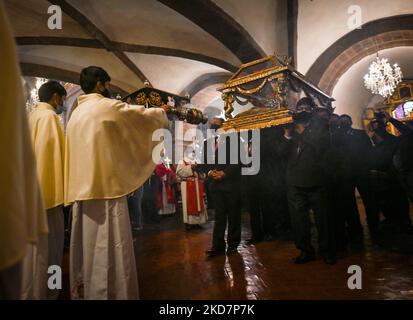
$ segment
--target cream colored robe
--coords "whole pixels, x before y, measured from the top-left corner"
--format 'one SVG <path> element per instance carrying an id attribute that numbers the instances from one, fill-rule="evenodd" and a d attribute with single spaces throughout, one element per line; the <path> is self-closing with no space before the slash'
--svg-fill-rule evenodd
<path id="1" fill-rule="evenodd" d="M 29 115 L 29 122 L 33 146 L 35 154 L 37 166 L 37 171 L 44 203 L 47 210 L 47 215 L 49 231 L 48 239 L 44 241 L 43 247 L 38 247 L 33 254 L 33 261 L 27 262 L 34 265 L 37 260 L 37 267 L 42 275 L 37 276 L 42 281 L 38 284 L 46 285 L 43 278 L 44 268 L 53 265 L 57 265 L 61 266 L 62 262 L 64 242 L 64 220 L 62 206 L 64 199 L 63 187 L 64 163 L 64 132 L 60 120 L 52 106 L 46 103 L 38 102 Z M 48 299 L 57 299 L 59 292 L 58 290 L 47 290 Z M 27 297 L 33 297 L 40 298 L 38 294 L 27 294 Z M 39 288 L 33 292 L 43 292 Z M 34 256 L 35 253 L 41 256 Z"/>
<path id="2" fill-rule="evenodd" d="M 78 97 L 78 106 L 73 112 L 67 126 L 66 137 L 65 170 L 65 202 L 69 204 L 74 202 L 73 211 L 70 263 L 70 283 L 72 298 L 97 299 L 137 299 L 139 295 L 136 268 L 130 224 L 127 206 L 126 195 L 138 189 L 148 178 L 155 168 L 152 158 L 153 147 L 160 142 L 152 141 L 153 131 L 167 126 L 167 119 L 162 109 L 146 109 L 142 106 L 129 105 L 120 101 L 106 98 L 98 94 L 89 94 Z"/>
<path id="3" fill-rule="evenodd" d="M 63 182 L 64 168 L 64 133 L 60 120 L 52 106 L 46 103 L 38 102 L 29 115 L 29 123 L 31 131 L 31 135 L 37 164 L 37 170 L 44 203 L 46 209 L 50 209 L 64 204 Z"/>
<path id="4" fill-rule="evenodd" d="M 152 150 L 160 142 L 152 141 L 152 134 L 157 129 L 165 128 L 168 124 L 164 110 L 160 108 L 147 109 L 142 106 L 129 105 L 118 100 L 106 98 L 99 94 L 89 94 L 78 97 L 78 106 L 73 112 L 67 126 L 66 139 L 65 168 L 65 201 L 67 205 L 76 201 L 98 199 L 113 199 L 122 197 L 138 189 L 148 178 L 154 170 L 155 165 L 152 160 Z"/>
<path id="5" fill-rule="evenodd" d="M 207 207 L 206 209 L 205 203 L 203 203 L 204 209 L 197 215 L 189 215 L 187 209 L 188 197 L 196 197 L 198 205 L 198 208 L 201 208 L 201 204 L 204 200 L 204 195 L 200 193 L 197 183 L 196 185 L 195 194 L 188 194 L 187 182 L 184 179 L 181 183 L 182 206 L 183 216 L 183 222 L 187 224 L 205 224 L 208 220 Z M 199 182 L 199 179 L 194 173 L 191 166 L 192 161 L 189 158 L 184 161 L 180 161 L 177 167 L 176 173 L 181 179 L 191 178 L 195 179 Z"/>
<path id="6" fill-rule="evenodd" d="M 0 108 L 0 147 L 3 155 L 0 159 L 0 265 L 0 272 L 11 268 L 22 261 L 26 254 L 28 245 L 37 243 L 40 237 L 46 235 L 48 231 L 46 215 L 43 205 L 37 178 L 35 160 L 31 144 L 29 129 L 25 108 L 25 101 L 23 92 L 21 75 L 18 63 L 14 40 L 9 27 L 3 4 L 0 0 L 0 71 L 2 75 L 0 79 L 0 88 L 2 88 L 2 100 Z M 13 286 L 19 286 L 16 282 Z"/>

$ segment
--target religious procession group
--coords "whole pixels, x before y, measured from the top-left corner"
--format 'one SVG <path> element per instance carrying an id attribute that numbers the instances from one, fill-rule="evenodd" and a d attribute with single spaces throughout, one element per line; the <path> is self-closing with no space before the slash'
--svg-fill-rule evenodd
<path id="1" fill-rule="evenodd" d="M 168 128 L 167 107 L 147 109 L 143 106 L 132 105 L 110 98 L 109 89 L 110 77 L 103 68 L 92 66 L 85 68 L 81 71 L 79 82 L 85 94 L 79 97 L 76 106 L 69 115 L 70 119 L 64 129 L 58 114 L 62 110 L 67 90 L 57 81 L 47 81 L 38 90 L 39 101 L 28 115 L 25 109 L 25 100 L 14 40 L 5 16 L 0 18 L 0 38 L 2 45 L 1 69 L 8 77 L 2 77 L 0 84 L 4 92 L 0 118 L 1 147 L 5 156 L 1 157 L 0 184 L 1 203 L 0 208 L 0 299 L 57 299 L 61 288 L 61 270 L 64 250 L 65 234 L 64 208 L 71 207 L 69 272 L 70 280 L 70 294 L 72 299 L 139 299 L 138 280 L 129 212 L 135 198 L 139 199 L 144 181 L 150 181 L 153 173 L 158 178 L 156 202 L 159 214 L 167 214 L 175 211 L 168 179 L 172 172 L 168 165 L 156 165 L 152 157 L 153 148 L 160 142 L 153 141 L 152 136 L 154 130 Z M 203 186 L 190 159 L 183 159 L 176 171 L 182 181 L 183 209 L 186 223 L 193 225 L 203 224 L 206 220 L 206 210 L 203 198 Z M 60 277 L 52 277 L 56 271 Z"/>

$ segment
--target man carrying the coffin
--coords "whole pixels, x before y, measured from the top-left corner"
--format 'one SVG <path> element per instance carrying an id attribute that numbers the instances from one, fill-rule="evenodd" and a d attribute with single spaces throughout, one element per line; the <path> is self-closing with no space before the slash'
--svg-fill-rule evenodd
<path id="1" fill-rule="evenodd" d="M 330 137 L 328 127 L 328 120 L 324 121 L 319 117 L 312 117 L 311 113 L 305 111 L 298 114 L 295 118 L 295 134 L 292 140 L 292 146 L 287 166 L 286 179 L 288 187 L 288 198 L 291 216 L 291 220 L 294 233 L 296 247 L 300 250 L 300 255 L 293 260 L 297 264 L 302 264 L 315 260 L 315 250 L 312 245 L 311 238 L 310 209 L 314 212 L 314 216 L 318 233 L 319 249 L 322 256 L 327 264 L 331 264 L 335 263 L 335 253 L 332 249 L 329 230 L 328 204 L 326 187 L 326 180 L 322 164 L 324 156 L 330 145 Z"/>
<path id="2" fill-rule="evenodd" d="M 110 78 L 106 71 L 99 67 L 91 66 L 82 70 L 80 77 L 80 85 L 85 94 L 78 98 L 78 106 L 73 112 L 67 127 L 65 162 L 65 204 L 73 204 L 73 213 L 70 262 L 70 287 L 72 298 L 97 299 L 139 299 L 136 265 L 126 196 L 137 189 L 148 179 L 156 166 L 151 154 L 157 142 L 152 141 L 152 134 L 157 129 L 165 128 L 167 124 L 166 112 L 161 108 L 147 109 L 143 106 L 127 104 L 115 99 L 110 99 L 108 89 Z"/>
<path id="3" fill-rule="evenodd" d="M 40 102 L 35 105 L 29 116 L 29 121 L 34 152 L 36 157 L 37 171 L 44 204 L 47 214 L 49 232 L 46 250 L 48 249 L 48 262 L 46 263 L 45 272 L 48 266 L 54 265 L 61 266 L 63 256 L 64 236 L 64 218 L 63 214 L 64 192 L 64 184 L 63 180 L 64 172 L 64 133 L 63 128 L 57 113 L 63 110 L 63 105 L 66 94 L 66 90 L 62 85 L 55 81 L 48 81 L 39 88 L 38 94 Z M 59 290 L 48 290 L 48 299 L 58 299 Z M 34 261 L 38 261 L 40 257 L 33 257 Z M 46 283 L 39 284 L 46 289 Z M 33 264 L 32 260 L 29 264 Z"/>

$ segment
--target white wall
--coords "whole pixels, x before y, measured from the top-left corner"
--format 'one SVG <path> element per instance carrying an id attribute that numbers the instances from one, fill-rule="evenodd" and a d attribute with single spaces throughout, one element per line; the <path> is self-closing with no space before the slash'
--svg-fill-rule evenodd
<path id="1" fill-rule="evenodd" d="M 385 99 L 380 96 L 372 94 L 369 90 L 364 87 L 364 82 L 363 77 L 368 71 L 369 64 L 375 59 L 375 54 L 373 54 L 364 58 L 355 64 L 341 77 L 333 90 L 333 96 L 336 100 L 333 104 L 336 108 L 335 113 L 340 114 L 346 113 L 352 116 L 355 127 L 361 128 L 361 119 L 363 113 L 366 108 L 375 106 Z M 413 78 L 413 65 L 412 61 L 413 53 L 413 47 L 398 47 L 380 51 L 380 57 L 387 58 L 391 64 L 397 63 L 400 65 L 404 78 Z"/>
<path id="2" fill-rule="evenodd" d="M 217 5 L 236 20 L 254 39 L 267 55 L 271 55 L 275 53 L 280 54 L 287 54 L 288 45 L 287 30 L 287 6 L 285 0 L 213 0 Z"/>
<path id="3" fill-rule="evenodd" d="M 403 14 L 409 14 L 413 13 L 413 1 L 409 0 L 304 0 L 299 0 L 298 25 L 298 41 L 297 45 L 298 57 L 298 69 L 301 73 L 305 74 L 317 58 L 331 45 L 337 40 L 352 30 L 348 27 L 347 23 L 350 16 L 347 9 L 352 5 L 356 5 L 360 6 L 362 15 L 362 24 L 385 17 Z"/>

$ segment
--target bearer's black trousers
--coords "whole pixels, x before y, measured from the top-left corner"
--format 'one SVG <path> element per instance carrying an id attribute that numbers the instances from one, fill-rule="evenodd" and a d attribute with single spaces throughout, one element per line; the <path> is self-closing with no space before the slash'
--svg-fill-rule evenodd
<path id="1" fill-rule="evenodd" d="M 303 252 L 312 256 L 315 252 L 311 239 L 310 209 L 312 209 L 318 234 L 319 251 L 322 256 L 331 256 L 335 254 L 335 249 L 333 246 L 333 241 L 330 239 L 331 233 L 329 229 L 328 204 L 327 192 L 325 187 L 308 187 L 288 186 L 288 199 L 291 217 L 291 221 L 294 233 L 296 247 Z"/>
<path id="2" fill-rule="evenodd" d="M 239 192 L 235 191 L 231 191 L 211 190 L 211 194 L 213 198 L 215 214 L 215 219 L 213 233 L 213 248 L 218 250 L 225 249 L 226 245 L 225 238 L 225 232 L 228 224 L 227 243 L 229 247 L 237 247 L 241 240 L 241 209 Z"/>

